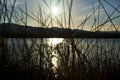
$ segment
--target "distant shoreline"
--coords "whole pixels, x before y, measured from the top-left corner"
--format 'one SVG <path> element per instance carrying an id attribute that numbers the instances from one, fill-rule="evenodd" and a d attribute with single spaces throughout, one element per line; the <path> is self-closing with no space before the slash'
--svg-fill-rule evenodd
<path id="1" fill-rule="evenodd" d="M 36 27 L 28 26 L 19 25 L 15 24 L 3 23 L 4 24 L 0 24 L 0 35 L 5 38 L 120 38 L 120 32 L 114 31 L 94 31 L 96 32 L 81 30 L 77 29 L 63 28 L 59 28 L 55 27 L 49 28 Z"/>

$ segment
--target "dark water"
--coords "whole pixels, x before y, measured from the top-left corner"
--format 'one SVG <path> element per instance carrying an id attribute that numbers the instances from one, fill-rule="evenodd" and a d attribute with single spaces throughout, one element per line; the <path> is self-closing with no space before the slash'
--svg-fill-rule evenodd
<path id="1" fill-rule="evenodd" d="M 41 51 L 44 55 L 45 56 L 52 56 L 55 57 L 56 55 L 58 59 L 60 55 L 58 51 L 59 51 L 65 56 L 68 51 L 70 53 L 70 57 L 72 57 L 73 52 L 72 51 L 73 48 L 71 42 L 72 44 L 71 39 L 69 39 L 65 40 L 65 39 L 61 42 L 54 44 L 54 41 L 50 43 L 53 43 L 54 45 L 55 46 L 49 45 L 48 41 L 49 43 L 49 38 L 47 39 L 29 38 L 25 39 L 17 38 L 12 39 L 10 37 L 7 41 L 9 52 L 9 53 L 11 57 L 11 59 L 18 58 L 16 59 L 20 60 L 25 56 L 33 57 L 32 58 L 37 64 L 39 61 L 40 53 Z M 92 59 L 94 60 L 97 56 L 97 58 L 103 60 L 103 62 L 106 58 L 111 60 L 112 62 L 116 62 L 115 61 L 120 59 L 120 39 L 74 39 L 74 44 L 79 51 L 80 53 L 85 55 L 87 59 L 92 60 Z M 78 55 L 76 51 L 75 50 L 75 56 L 77 60 Z M 54 51 L 54 55 L 53 53 Z M 58 40 L 59 42 L 59 39 Z"/>

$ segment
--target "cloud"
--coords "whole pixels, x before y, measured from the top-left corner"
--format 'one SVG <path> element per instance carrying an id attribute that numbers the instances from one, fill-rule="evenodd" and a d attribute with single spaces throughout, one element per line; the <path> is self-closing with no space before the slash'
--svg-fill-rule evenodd
<path id="1" fill-rule="evenodd" d="M 92 11 L 86 14 L 82 15 L 81 15 L 75 19 L 78 21 L 82 21 L 85 20 L 86 17 L 90 16 L 93 12 Z M 100 10 L 100 14 L 101 16 L 104 12 L 104 10 L 102 9 L 98 10 L 98 8 L 94 14 L 95 15 L 97 15 Z"/>
<path id="2" fill-rule="evenodd" d="M 23 4 L 23 2 L 19 1 L 17 1 L 16 4 L 16 6 Z"/>
<path id="3" fill-rule="evenodd" d="M 77 21 L 81 21 L 85 19 L 87 15 L 83 15 L 76 18 Z"/>
<path id="4" fill-rule="evenodd" d="M 92 9 L 93 7 L 93 5 L 88 6 L 85 7 L 84 5 L 84 7 L 80 6 L 80 4 L 78 5 L 79 9 L 81 7 L 81 10 L 79 11 L 83 11 Z M 100 4 L 99 3 L 95 3 L 97 4 L 94 4 L 94 7 L 96 7 Z"/>
<path id="5" fill-rule="evenodd" d="M 17 6 L 23 4 L 23 1 L 21 0 L 16 0 L 15 6 Z M 12 6 L 10 5 L 13 4 L 15 0 L 9 0 L 8 2 L 8 6 Z"/>

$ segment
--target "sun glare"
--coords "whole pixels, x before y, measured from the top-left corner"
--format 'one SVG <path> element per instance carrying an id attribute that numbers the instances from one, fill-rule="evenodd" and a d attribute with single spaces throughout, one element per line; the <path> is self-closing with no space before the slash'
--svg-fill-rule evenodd
<path id="1" fill-rule="evenodd" d="M 49 38 L 47 42 L 49 46 L 55 47 L 57 44 L 62 43 L 64 39 L 62 38 Z M 58 55 L 57 55 L 55 50 L 52 51 L 52 56 L 53 56 L 51 61 L 52 61 L 53 66 L 54 64 L 53 68 L 55 71 L 55 67 L 59 66 L 58 65 L 57 63 L 58 61 L 58 57 L 57 59 Z"/>
<path id="2" fill-rule="evenodd" d="M 57 53 L 56 55 L 54 51 L 52 54 L 52 55 L 56 57 L 52 57 L 52 64 L 55 66 L 53 68 L 58 66 L 57 62 L 58 60 L 57 56 L 58 57 Z"/>
<path id="3" fill-rule="evenodd" d="M 52 38 L 48 39 L 48 42 L 47 42 L 51 47 L 51 45 L 54 46 L 62 42 L 63 42 L 63 38 Z"/>
<path id="4" fill-rule="evenodd" d="M 52 13 L 55 17 L 56 16 L 58 15 L 58 11 L 59 11 L 57 7 L 53 7 L 52 9 Z"/>

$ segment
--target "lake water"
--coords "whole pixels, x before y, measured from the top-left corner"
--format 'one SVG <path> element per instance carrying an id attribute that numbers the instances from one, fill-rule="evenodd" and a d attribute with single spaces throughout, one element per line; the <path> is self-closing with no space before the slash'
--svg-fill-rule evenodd
<path id="1" fill-rule="evenodd" d="M 89 60 L 93 62 L 97 59 L 100 59 L 102 63 L 105 59 L 112 61 L 110 62 L 118 62 L 120 59 L 120 39 L 69 39 L 51 38 L 40 39 L 36 38 L 26 38 L 28 39 L 15 38 L 13 39 L 9 38 L 8 40 L 7 38 L 8 50 L 8 51 L 10 58 L 11 61 L 19 61 L 21 62 L 25 60 L 26 62 L 28 59 L 28 63 L 40 64 L 40 60 L 46 61 L 47 62 L 43 64 L 46 65 L 50 63 L 48 62 L 52 63 L 56 68 L 58 65 L 58 61 L 60 64 L 60 61 L 68 59 L 71 61 L 68 63 L 71 63 L 73 55 L 75 59 L 75 62 L 77 62 L 79 55 L 83 55 Z"/>

